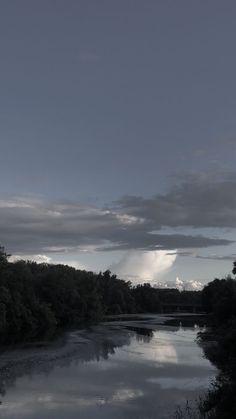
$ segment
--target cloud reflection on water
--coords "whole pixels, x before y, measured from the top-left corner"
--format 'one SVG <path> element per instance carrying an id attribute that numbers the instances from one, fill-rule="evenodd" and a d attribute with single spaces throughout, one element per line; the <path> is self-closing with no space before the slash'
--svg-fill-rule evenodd
<path id="1" fill-rule="evenodd" d="M 143 418 L 156 418 L 156 411 L 160 419 L 167 417 L 173 411 L 175 406 L 187 398 L 195 398 L 201 389 L 205 388 L 206 384 L 213 375 L 213 370 L 208 361 L 202 358 L 201 350 L 193 340 L 197 331 L 180 329 L 172 327 L 156 327 L 154 332 L 149 335 L 149 339 L 140 333 L 138 339 L 134 330 L 129 330 L 123 326 L 108 325 L 104 326 L 100 325 L 91 329 L 89 333 L 83 331 L 72 334 L 69 342 L 64 346 L 60 357 L 57 352 L 56 359 L 46 362 L 46 358 L 27 370 L 16 370 L 12 377 L 12 381 L 5 384 L 7 392 L 0 410 L 2 417 L 9 419 L 76 419 L 80 418 L 87 419 L 96 417 L 100 419 Z M 70 355 L 65 355 L 65 349 L 76 350 Z"/>

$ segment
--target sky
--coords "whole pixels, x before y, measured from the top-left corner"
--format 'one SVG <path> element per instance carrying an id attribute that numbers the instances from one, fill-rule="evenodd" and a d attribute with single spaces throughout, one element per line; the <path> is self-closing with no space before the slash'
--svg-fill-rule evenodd
<path id="1" fill-rule="evenodd" d="M 12 260 L 18 258 L 34 259 L 40 262 L 69 264 L 78 268 L 97 271 L 110 269 L 118 275 L 135 283 L 148 282 L 161 286 L 171 285 L 193 290 L 213 279 L 230 274 L 236 254 L 235 232 L 236 226 L 236 172 L 235 168 L 236 146 L 236 59 L 235 50 L 236 28 L 236 3 L 232 0 L 166 1 L 146 0 L 2 0 L 0 6 L 0 174 L 0 242 L 12 256 Z"/>

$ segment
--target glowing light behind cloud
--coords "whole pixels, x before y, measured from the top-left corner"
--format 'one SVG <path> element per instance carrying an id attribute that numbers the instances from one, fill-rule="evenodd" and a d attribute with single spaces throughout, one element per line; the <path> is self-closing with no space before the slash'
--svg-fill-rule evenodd
<path id="1" fill-rule="evenodd" d="M 159 276 L 172 267 L 172 266 L 176 259 L 176 254 L 168 254 L 168 252 L 163 250 L 156 251 L 151 251 L 147 252 L 137 251 L 130 251 L 125 254 L 118 263 L 113 263 L 110 268 L 110 269 L 120 277 L 126 279 L 128 279 L 135 283 L 151 282 L 155 282 Z"/>

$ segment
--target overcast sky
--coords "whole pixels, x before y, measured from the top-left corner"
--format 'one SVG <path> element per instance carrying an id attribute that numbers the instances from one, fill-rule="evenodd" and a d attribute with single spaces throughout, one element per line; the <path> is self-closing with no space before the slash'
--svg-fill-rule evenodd
<path id="1" fill-rule="evenodd" d="M 176 283 L 176 276 L 190 288 L 230 272 L 236 255 L 235 233 L 236 223 L 236 58 L 235 51 L 236 29 L 236 4 L 234 0 L 164 0 L 2 0 L 0 6 L 0 143 L 0 241 L 12 255 L 45 261 L 68 263 L 78 267 L 97 271 L 109 268 L 124 278 L 130 278 L 135 282 Z"/>

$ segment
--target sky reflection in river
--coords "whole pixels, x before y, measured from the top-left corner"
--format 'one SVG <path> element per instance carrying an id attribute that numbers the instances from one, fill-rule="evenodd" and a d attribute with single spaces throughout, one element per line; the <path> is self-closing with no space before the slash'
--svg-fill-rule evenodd
<path id="1" fill-rule="evenodd" d="M 11 366 L 11 377 L 4 381 L 6 393 L 2 398 L 2 404 L 0 408 L 1 418 L 16 419 L 88 419 L 92 418 L 113 419 L 144 419 L 156 418 L 160 419 L 169 418 L 177 405 L 183 403 L 187 399 L 195 399 L 208 385 L 215 373 L 214 369 L 207 360 L 203 358 L 201 349 L 194 341 L 196 334 L 196 330 L 161 326 L 156 326 L 154 330 L 148 329 L 148 333 L 142 334 L 142 329 L 138 335 L 134 329 L 136 322 L 132 322 L 133 327 L 108 324 L 95 327 L 88 332 L 84 331 L 70 334 L 68 342 L 63 347 L 31 351 L 30 355 L 34 356 L 34 362 L 29 366 L 26 356 L 21 369 L 20 360 L 16 366 Z M 11 356 L 17 359 L 17 353 L 8 356 L 7 361 L 11 361 Z M 21 352 L 18 359 L 22 359 Z"/>

